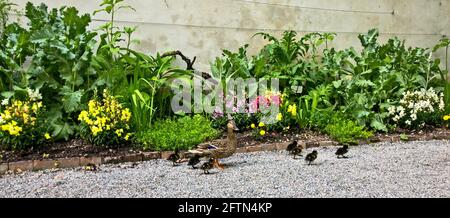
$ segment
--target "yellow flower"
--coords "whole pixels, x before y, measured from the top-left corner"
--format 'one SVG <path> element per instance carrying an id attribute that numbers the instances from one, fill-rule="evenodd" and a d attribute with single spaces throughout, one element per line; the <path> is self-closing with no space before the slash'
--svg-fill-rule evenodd
<path id="1" fill-rule="evenodd" d="M 257 127 L 256 126 L 255 124 L 251 124 L 251 128 L 253 129 Z"/>
<path id="2" fill-rule="evenodd" d="M 87 123 L 85 124 L 88 124 L 90 126 L 94 124 L 94 122 L 90 119 L 87 117 L 87 119 L 86 117 L 84 121 Z"/>
<path id="3" fill-rule="evenodd" d="M 2 116 L 2 117 L 4 120 L 8 120 L 12 118 L 10 113 L 7 109 Z"/>
<path id="4" fill-rule="evenodd" d="M 14 127 L 9 130 L 9 134 L 12 136 L 19 136 L 21 131 L 22 131 L 22 128 L 20 127 Z"/>
<path id="5" fill-rule="evenodd" d="M 88 104 L 89 109 L 90 111 L 95 109 L 96 105 L 96 101 L 94 100 L 90 100 Z"/>
<path id="6" fill-rule="evenodd" d="M 291 113 L 291 115 L 295 117 L 297 114 L 297 108 L 296 104 L 292 104 L 294 105 L 289 105 L 288 108 L 287 112 L 290 113 Z"/>
<path id="7" fill-rule="evenodd" d="M 51 137 L 49 133 L 45 133 L 44 138 L 45 136 L 46 141 L 47 140 L 51 139 Z"/>
<path id="8" fill-rule="evenodd" d="M 266 125 L 262 122 L 260 122 L 258 126 L 260 127 L 264 127 Z"/>
<path id="9" fill-rule="evenodd" d="M 2 125 L 2 131 L 8 131 L 11 136 L 16 136 L 20 135 L 21 130 L 22 132 L 22 127 L 16 126 L 18 124 L 14 121 L 12 121 L 12 122 L 5 125 Z"/>
<path id="10" fill-rule="evenodd" d="M 450 115 L 445 116 L 443 117 L 444 121 L 446 121 L 450 120 Z"/>
<path id="11" fill-rule="evenodd" d="M 96 126 L 92 126 L 91 129 L 91 133 L 92 131 L 93 136 L 97 136 L 99 132 L 102 132 L 102 129 Z"/>
<path id="12" fill-rule="evenodd" d="M 261 136 L 263 136 L 267 133 L 263 130 L 261 130 L 260 133 Z"/>
<path id="13" fill-rule="evenodd" d="M 2 131 L 6 131 L 10 129 L 9 128 L 10 124 L 4 124 L 6 125 L 2 125 L 1 128 Z"/>
<path id="14" fill-rule="evenodd" d="M 29 115 L 27 113 L 23 113 L 22 116 L 25 124 L 29 123 L 28 122 Z"/>
<path id="15" fill-rule="evenodd" d="M 32 110 L 35 114 L 36 113 L 38 109 L 38 105 L 35 103 L 34 102 L 32 106 Z"/>
<path id="16" fill-rule="evenodd" d="M 123 129 L 119 129 L 115 131 L 116 135 L 119 137 L 121 137 L 123 132 L 124 132 Z"/>
<path id="17" fill-rule="evenodd" d="M 127 122 L 129 121 L 131 117 L 131 113 L 128 108 L 127 108 L 123 110 L 121 114 L 121 120 Z"/>
<path id="18" fill-rule="evenodd" d="M 18 100 L 19 101 L 14 101 L 13 106 L 17 106 L 18 108 L 22 107 L 23 103 L 22 101 Z"/>
<path id="19" fill-rule="evenodd" d="M 78 120 L 81 121 L 86 121 L 88 118 L 89 120 L 88 116 L 88 112 L 84 110 L 79 114 Z"/>
<path id="20" fill-rule="evenodd" d="M 26 105 L 22 108 L 24 113 L 29 113 L 29 107 L 30 106 Z"/>
<path id="21" fill-rule="evenodd" d="M 124 138 L 127 142 L 128 141 L 131 134 L 129 133 L 127 133 Z"/>
<path id="22" fill-rule="evenodd" d="M 107 126 L 106 125 L 106 123 L 108 119 L 107 117 L 99 117 L 101 118 L 97 118 L 98 125 L 101 127 Z"/>
<path id="23" fill-rule="evenodd" d="M 283 117 L 281 113 L 278 113 L 277 118 L 278 121 L 281 121 Z"/>

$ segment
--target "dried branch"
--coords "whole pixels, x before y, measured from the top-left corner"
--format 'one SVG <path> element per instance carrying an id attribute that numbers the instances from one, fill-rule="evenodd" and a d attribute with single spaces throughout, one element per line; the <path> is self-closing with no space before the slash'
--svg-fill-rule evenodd
<path id="1" fill-rule="evenodd" d="M 196 57 L 194 57 L 192 61 L 187 57 L 180 51 L 176 50 L 178 51 L 172 51 L 164 53 L 161 56 L 162 58 L 170 56 L 177 56 L 177 55 L 181 57 L 184 62 L 186 62 L 187 66 L 186 69 L 194 71 L 194 70 L 193 66 L 196 60 Z"/>

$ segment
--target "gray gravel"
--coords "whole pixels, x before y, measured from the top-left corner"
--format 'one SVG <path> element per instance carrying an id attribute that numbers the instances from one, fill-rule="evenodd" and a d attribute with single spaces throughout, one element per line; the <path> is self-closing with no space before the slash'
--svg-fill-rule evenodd
<path id="1" fill-rule="evenodd" d="M 36 172 L 27 172 L 17 175 L 5 175 L 0 178 L 0 197 L 450 197 L 450 141 L 428 141 L 430 142 L 386 143 L 351 147 L 348 159 L 337 159 L 334 155 L 335 147 L 318 148 L 319 156 L 314 165 L 308 166 L 303 159 L 295 160 L 284 152 L 262 152 L 246 154 L 237 154 L 223 161 L 229 167 L 224 171 L 213 170 L 211 175 L 203 175 L 201 170 L 194 170 L 185 165 L 173 168 L 169 161 L 157 160 L 141 163 L 134 167 L 129 164 L 101 166 L 98 172 L 88 172 L 81 169 L 51 170 Z"/>

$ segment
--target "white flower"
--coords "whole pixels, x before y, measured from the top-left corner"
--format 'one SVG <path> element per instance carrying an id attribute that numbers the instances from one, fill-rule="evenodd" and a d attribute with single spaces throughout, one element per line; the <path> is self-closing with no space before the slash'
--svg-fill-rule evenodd
<path id="1" fill-rule="evenodd" d="M 397 114 L 393 119 L 396 123 L 400 118 Z"/>
<path id="2" fill-rule="evenodd" d="M 445 107 L 445 104 L 442 96 L 441 95 L 439 106 L 438 106 L 440 111 L 444 111 Z"/>
<path id="3" fill-rule="evenodd" d="M 413 114 L 410 115 L 410 116 L 412 120 L 413 121 L 417 120 L 417 115 L 413 113 Z"/>
<path id="4" fill-rule="evenodd" d="M 392 106 L 388 108 L 388 111 L 389 115 L 394 115 L 396 111 L 396 107 L 394 106 Z"/>
<path id="5" fill-rule="evenodd" d="M 398 113 L 399 111 L 399 116 L 398 114 L 399 118 L 402 118 L 405 114 L 405 109 L 401 106 L 400 106 L 398 107 L 397 108 Z"/>
<path id="6" fill-rule="evenodd" d="M 441 111 L 445 110 L 445 103 L 443 99 L 443 92 L 438 93 L 432 88 L 427 90 L 422 88 L 422 89 L 413 92 L 407 91 L 403 93 L 403 97 L 400 101 L 400 105 L 395 109 L 398 114 L 394 119 L 396 121 L 401 119 L 407 115 L 409 120 L 405 121 L 406 125 L 410 125 L 418 119 L 418 114 L 426 114 L 425 117 L 429 114 L 433 113 L 438 109 Z M 390 115 L 391 113 L 390 109 L 389 111 Z"/>
<path id="7" fill-rule="evenodd" d="M 1 101 L 1 105 L 4 106 L 8 105 L 9 103 L 9 99 L 4 99 Z"/>
<path id="8" fill-rule="evenodd" d="M 30 99 L 30 100 L 34 101 L 43 99 L 42 98 L 42 96 L 39 92 L 39 90 L 33 90 L 35 91 L 31 90 L 33 89 L 27 88 L 28 95 Z"/>

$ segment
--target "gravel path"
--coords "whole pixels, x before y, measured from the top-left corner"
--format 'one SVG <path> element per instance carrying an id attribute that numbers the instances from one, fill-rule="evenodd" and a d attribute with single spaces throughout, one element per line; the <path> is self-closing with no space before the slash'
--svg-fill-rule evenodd
<path id="1" fill-rule="evenodd" d="M 348 159 L 337 159 L 334 155 L 335 147 L 318 148 L 319 156 L 314 165 L 309 166 L 301 159 L 295 160 L 284 152 L 264 152 L 245 154 L 237 154 L 223 161 L 230 166 L 224 171 L 213 170 L 211 175 L 203 175 L 201 170 L 194 170 L 186 166 L 172 167 L 169 161 L 157 160 L 141 163 L 134 167 L 129 164 L 101 166 L 98 172 L 87 172 L 80 169 L 59 170 L 35 172 L 28 172 L 18 175 L 5 175 L 0 178 L 0 197 L 450 197 L 450 141 L 431 141 L 427 142 L 388 143 L 351 147 Z"/>

